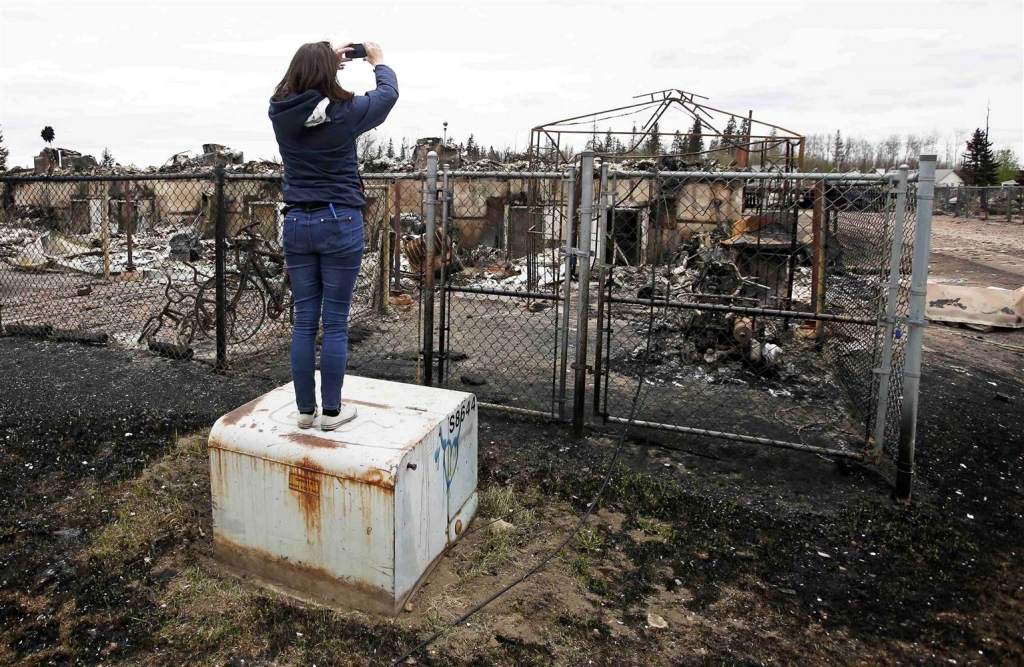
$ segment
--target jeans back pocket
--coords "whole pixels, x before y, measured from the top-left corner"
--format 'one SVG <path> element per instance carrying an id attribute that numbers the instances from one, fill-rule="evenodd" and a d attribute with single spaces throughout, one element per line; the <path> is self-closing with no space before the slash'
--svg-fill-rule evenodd
<path id="1" fill-rule="evenodd" d="M 356 215 L 352 214 L 343 214 L 336 218 L 332 217 L 324 218 L 320 220 L 325 250 L 332 251 L 348 251 L 356 249 L 356 241 L 361 240 L 362 230 Z M 358 227 L 359 240 L 356 237 L 356 231 Z"/>

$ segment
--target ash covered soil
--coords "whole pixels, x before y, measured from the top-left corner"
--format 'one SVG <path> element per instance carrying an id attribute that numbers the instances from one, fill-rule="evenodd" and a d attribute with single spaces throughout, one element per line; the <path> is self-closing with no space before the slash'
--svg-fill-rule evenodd
<path id="1" fill-rule="evenodd" d="M 418 656 L 418 665 L 521 664 L 1021 664 L 1024 660 L 1024 383 L 1024 356 L 935 326 L 927 336 L 914 505 L 894 505 L 884 476 L 870 468 L 840 464 L 812 455 L 701 440 L 629 443 L 599 507 L 579 536 L 544 571 Z M 212 532 L 204 430 L 219 415 L 288 380 L 284 359 L 218 377 L 205 365 L 152 358 L 118 350 L 4 338 L 0 348 L 0 664 L 275 664 L 386 664 L 433 631 L 526 570 L 565 536 L 598 487 L 615 445 L 615 437 L 596 433 L 573 443 L 563 427 L 481 414 L 480 517 L 397 620 L 305 607 L 217 575 L 209 562 Z M 499 532 L 484 524 L 497 517 L 509 524 Z"/>

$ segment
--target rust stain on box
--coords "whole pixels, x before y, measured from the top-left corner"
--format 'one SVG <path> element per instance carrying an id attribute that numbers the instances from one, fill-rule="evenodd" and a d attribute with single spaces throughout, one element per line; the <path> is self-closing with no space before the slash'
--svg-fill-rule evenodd
<path id="1" fill-rule="evenodd" d="M 351 443 L 320 437 L 316 435 L 307 433 L 287 433 L 284 437 L 289 440 L 298 444 L 311 447 L 324 448 L 340 448 L 345 447 Z"/>
<path id="2" fill-rule="evenodd" d="M 224 426 L 231 426 L 237 424 L 240 420 L 254 412 L 255 408 L 262 398 L 261 397 L 251 401 L 228 413 L 222 417 L 222 422 Z"/>
<path id="3" fill-rule="evenodd" d="M 388 591 L 347 578 L 340 578 L 323 569 L 287 559 L 258 548 L 243 546 L 215 536 L 214 543 L 216 558 L 224 564 L 242 571 L 254 573 L 260 577 L 303 593 L 311 598 L 331 604 L 395 615 L 399 609 Z"/>
<path id="4" fill-rule="evenodd" d="M 305 523 L 307 534 L 314 533 L 319 534 L 321 529 L 321 482 L 323 477 L 321 466 L 304 456 L 298 463 L 299 468 L 292 468 L 288 470 L 289 488 L 297 501 Z"/>

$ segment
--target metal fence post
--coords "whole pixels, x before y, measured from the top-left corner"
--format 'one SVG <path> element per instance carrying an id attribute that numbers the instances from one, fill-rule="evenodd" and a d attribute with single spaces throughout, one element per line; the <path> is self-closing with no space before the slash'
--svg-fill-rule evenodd
<path id="1" fill-rule="evenodd" d="M 896 496 L 898 501 L 909 502 L 914 471 L 914 459 L 924 330 L 926 325 L 925 314 L 928 268 L 931 240 L 932 214 L 936 160 L 936 155 L 921 155 L 917 194 L 916 219 L 911 284 L 909 295 L 908 336 L 904 374 L 904 399 L 902 404 L 897 465 Z"/>
<path id="2" fill-rule="evenodd" d="M 110 252 L 110 231 L 109 226 L 110 222 L 109 209 L 110 200 L 109 193 L 109 182 L 105 181 L 100 184 L 101 202 L 101 209 L 100 213 L 102 250 L 104 279 L 108 281 L 111 279 Z"/>
<path id="3" fill-rule="evenodd" d="M 449 194 L 451 165 L 446 163 L 443 167 L 441 195 L 441 219 L 440 278 L 440 282 L 438 286 L 440 294 L 439 315 L 437 372 L 438 382 L 443 384 L 445 380 L 447 348 L 448 322 L 448 308 L 446 288 L 446 260 L 448 255 L 449 243 L 450 208 L 451 206 Z"/>
<path id="4" fill-rule="evenodd" d="M 610 220 L 613 198 L 609 190 L 609 164 L 603 161 L 600 170 L 600 178 L 598 195 L 599 219 L 595 243 L 595 263 L 597 267 L 597 282 L 598 290 L 594 364 L 593 415 L 600 415 L 601 383 L 603 369 L 602 364 L 604 351 L 603 346 L 606 326 L 610 328 L 610 322 L 606 325 L 604 318 L 604 287 L 608 269 L 606 265 L 608 232 L 612 225 Z"/>
<path id="5" fill-rule="evenodd" d="M 385 186 L 381 216 L 382 221 L 381 228 L 379 266 L 379 284 L 374 289 L 379 291 L 379 301 L 377 305 L 377 314 L 384 317 L 388 312 L 390 289 L 391 232 L 390 215 L 390 200 L 391 186 Z"/>
<path id="6" fill-rule="evenodd" d="M 876 447 L 884 447 L 886 433 L 890 378 L 893 353 L 896 309 L 900 284 L 900 273 L 902 257 L 903 235 L 905 220 L 909 166 L 904 164 L 899 167 L 893 225 L 888 289 L 885 310 L 879 319 L 884 327 L 882 355 L 876 371 L 878 392 L 874 430 L 874 442 Z"/>
<path id="7" fill-rule="evenodd" d="M 436 231 L 436 211 L 438 156 L 436 152 L 430 151 L 427 156 L 426 189 L 424 196 L 425 220 L 425 251 L 422 286 L 424 307 L 423 312 L 423 381 L 426 386 L 431 386 L 433 382 L 433 337 L 434 315 L 434 274 L 433 267 L 435 250 L 434 245 L 434 238 Z"/>
<path id="8" fill-rule="evenodd" d="M 216 166 L 214 170 L 215 192 L 215 218 L 214 222 L 215 234 L 215 271 L 216 355 L 215 368 L 222 371 L 227 367 L 226 302 L 225 269 L 226 239 L 226 205 L 224 188 L 225 176 L 224 166 Z"/>
<path id="9" fill-rule="evenodd" d="M 571 286 L 572 270 L 575 263 L 573 259 L 573 236 L 575 209 L 575 188 L 577 177 L 576 169 L 573 165 L 568 172 L 565 186 L 568 198 L 565 234 L 564 257 L 564 271 L 562 325 L 561 339 L 562 353 L 560 364 L 559 399 L 558 398 L 560 420 L 565 420 L 569 334 L 570 320 Z"/>
<path id="10" fill-rule="evenodd" d="M 578 275 L 578 290 L 575 373 L 573 423 L 573 437 L 582 438 L 585 418 L 584 414 L 587 362 L 587 354 L 589 307 L 589 273 L 591 258 L 593 201 L 594 197 L 594 151 L 585 151 L 582 155 L 582 178 L 579 231 L 577 247 L 574 253 L 577 259 Z"/>

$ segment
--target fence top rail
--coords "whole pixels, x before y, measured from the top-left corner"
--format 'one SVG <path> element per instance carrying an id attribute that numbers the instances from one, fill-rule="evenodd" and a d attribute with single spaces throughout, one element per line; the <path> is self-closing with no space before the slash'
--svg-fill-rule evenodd
<path id="1" fill-rule="evenodd" d="M 48 175 L 12 176 L 0 174 L 0 182 L 91 182 L 114 181 L 141 181 L 213 179 L 213 171 L 207 172 L 190 172 L 159 174 L 159 173 L 103 175 Z"/>
<path id="2" fill-rule="evenodd" d="M 364 181 L 395 180 L 425 180 L 425 172 L 383 172 L 365 173 L 361 172 L 360 175 Z M 244 181 L 248 180 L 263 181 L 282 181 L 282 173 L 264 174 L 239 174 L 225 173 L 225 180 L 231 181 L 232 180 Z"/>
<path id="3" fill-rule="evenodd" d="M 426 180 L 426 171 L 418 171 L 416 172 L 386 172 L 360 173 L 364 181 L 369 180 Z"/>
<path id="4" fill-rule="evenodd" d="M 448 172 L 449 177 L 462 178 L 530 179 L 566 179 L 570 177 L 571 171 L 553 171 L 549 172 L 539 171 L 478 171 L 456 170 Z"/>
<path id="5" fill-rule="evenodd" d="M 886 183 L 895 182 L 897 174 L 887 174 L 879 175 L 846 173 L 782 172 L 718 172 L 696 171 L 631 171 L 609 170 L 609 177 L 622 178 L 662 178 L 685 179 L 718 180 L 785 180 L 840 181 L 848 183 Z M 916 180 L 916 177 L 909 180 Z"/>

